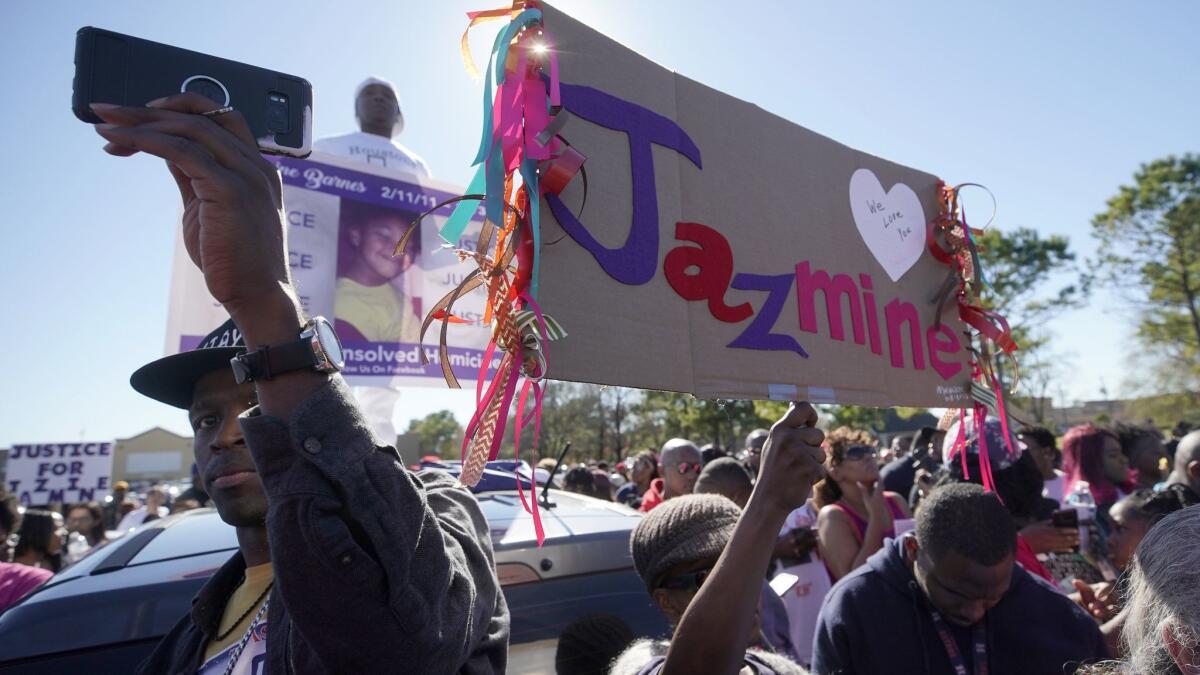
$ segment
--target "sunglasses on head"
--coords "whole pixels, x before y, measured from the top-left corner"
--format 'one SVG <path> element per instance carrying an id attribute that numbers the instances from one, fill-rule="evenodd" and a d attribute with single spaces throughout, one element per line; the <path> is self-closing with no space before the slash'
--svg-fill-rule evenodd
<path id="1" fill-rule="evenodd" d="M 662 581 L 659 587 L 672 590 L 698 590 L 712 570 L 711 567 L 699 570 L 668 577 Z"/>
<path id="2" fill-rule="evenodd" d="M 699 474 L 702 469 L 702 463 L 698 462 L 694 463 L 681 462 L 675 467 L 680 474 L 686 474 L 690 470 L 694 473 Z"/>
<path id="3" fill-rule="evenodd" d="M 861 445 L 849 448 L 844 455 L 844 461 L 858 461 L 878 456 L 878 451 L 874 448 L 870 446 Z"/>

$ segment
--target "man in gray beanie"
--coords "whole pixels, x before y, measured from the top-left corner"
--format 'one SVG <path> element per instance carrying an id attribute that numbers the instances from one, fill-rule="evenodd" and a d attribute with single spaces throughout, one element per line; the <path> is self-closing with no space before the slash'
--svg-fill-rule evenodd
<path id="1" fill-rule="evenodd" d="M 631 552 L 637 570 L 656 605 L 675 628 L 671 641 L 635 643 L 613 663 L 612 675 L 647 675 L 695 673 L 729 674 L 746 672 L 759 675 L 805 673 L 802 668 L 781 656 L 748 648 L 759 635 L 758 607 L 761 584 L 776 543 L 776 537 L 788 513 L 806 501 L 812 485 L 821 475 L 823 433 L 815 427 L 818 415 L 809 403 L 794 404 L 772 428 L 763 448 L 760 477 L 743 512 L 728 498 L 716 495 L 688 495 L 669 500 L 648 514 L 632 533 Z"/>

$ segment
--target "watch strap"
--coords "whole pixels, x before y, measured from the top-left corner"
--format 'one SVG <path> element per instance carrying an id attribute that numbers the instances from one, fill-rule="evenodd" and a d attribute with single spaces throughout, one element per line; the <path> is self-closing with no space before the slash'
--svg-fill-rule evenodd
<path id="1" fill-rule="evenodd" d="M 278 375 L 297 370 L 312 368 L 318 364 L 311 339 L 301 338 L 294 341 L 272 345 L 264 345 L 257 350 L 240 355 L 233 360 L 235 376 L 239 383 L 258 380 L 269 380 Z"/>

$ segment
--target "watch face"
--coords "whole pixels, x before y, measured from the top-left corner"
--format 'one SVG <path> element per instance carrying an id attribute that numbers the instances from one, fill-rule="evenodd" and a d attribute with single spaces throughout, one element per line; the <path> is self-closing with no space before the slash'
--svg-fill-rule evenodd
<path id="1" fill-rule="evenodd" d="M 344 367 L 344 357 L 341 345 L 331 324 L 325 320 L 320 320 L 315 323 L 318 338 L 322 347 L 325 351 L 328 359 L 339 371 Z"/>

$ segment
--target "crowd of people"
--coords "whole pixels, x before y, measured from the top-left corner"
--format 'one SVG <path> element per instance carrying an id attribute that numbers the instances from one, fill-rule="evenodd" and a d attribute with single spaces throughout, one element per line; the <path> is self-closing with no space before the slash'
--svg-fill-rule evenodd
<path id="1" fill-rule="evenodd" d="M 613 464 L 597 461 L 556 468 L 554 459 L 542 459 L 535 480 L 598 499 L 622 503 L 645 514 L 631 536 L 631 554 L 650 601 L 673 627 L 670 640 L 635 635 L 617 616 L 590 613 L 563 629 L 557 658 L 559 673 L 735 672 L 738 666 L 757 673 L 992 672 L 1186 673 L 1197 652 L 1196 611 L 1187 601 L 1197 575 L 1200 489 L 1200 431 L 1177 428 L 1182 437 L 1165 438 L 1149 427 L 1083 425 L 1071 428 L 1060 439 L 1047 427 L 1024 427 L 1007 437 L 999 419 L 976 425 L 970 414 L 944 430 L 923 428 L 890 454 L 870 432 L 841 427 L 822 434 L 811 406 L 795 406 L 774 430 L 755 429 L 736 453 L 677 438 Z M 87 503 L 49 509 L 18 509 L 12 496 L 0 502 L 0 540 L 6 544 L 0 570 L 0 611 L 43 583 L 80 553 L 140 524 L 209 502 L 201 480 L 166 507 L 167 490 L 152 485 L 138 498 L 120 481 L 105 504 Z M 275 572 L 265 573 L 244 569 L 229 602 L 252 600 L 245 593 L 269 594 Z M 483 638 L 500 639 L 502 596 L 497 593 Z M 471 573 L 490 576 L 486 546 Z M 727 663 L 730 670 L 691 670 L 700 664 Z M 217 641 L 205 651 L 220 655 L 234 645 Z M 493 667 L 501 656 L 477 656 Z M 219 488 L 215 506 L 230 498 Z M 794 446 L 785 455 L 780 438 Z"/>
<path id="2" fill-rule="evenodd" d="M 1150 669 L 1120 670 L 1120 658 L 1136 660 L 1133 630 L 1146 631 L 1144 622 L 1130 625 L 1141 544 L 1166 517 L 1200 503 L 1200 432 L 1181 424 L 1167 437 L 1150 426 L 1086 424 L 1066 429 L 1060 438 L 1045 426 L 1015 426 L 1005 438 L 1005 424 L 993 417 L 977 427 L 970 413 L 945 429 L 927 427 L 885 445 L 867 431 L 841 427 L 823 435 L 821 471 L 810 496 L 784 519 L 758 580 L 758 604 L 743 663 L 759 672 L 794 672 L 776 659 L 820 673 L 945 672 L 1171 672 L 1193 652 L 1181 627 L 1181 659 L 1162 661 Z M 762 455 L 769 431 L 757 428 L 736 452 L 672 438 L 657 453 L 646 449 L 612 465 L 599 460 L 570 466 L 553 477 L 554 460 L 543 460 L 541 480 L 554 480 L 567 490 L 627 505 L 648 514 L 633 535 L 632 552 L 652 599 L 677 632 L 689 600 L 712 573 L 736 523 L 762 482 Z M 626 638 L 589 645 L 576 638 L 560 645 L 560 663 L 588 664 L 559 672 L 649 673 L 665 663 L 670 646 L 611 631 Z M 644 562 L 664 554 L 671 574 Z M 1159 594 L 1152 609 L 1163 613 L 1162 588 L 1142 588 Z M 1144 637 L 1136 648 L 1164 647 Z M 1181 567 L 1174 585 L 1187 583 Z M 1193 527 L 1200 509 L 1191 509 Z"/>
<path id="3" fill-rule="evenodd" d="M 1152 429 L 1082 425 L 1062 434 L 967 416 L 883 446 L 867 429 L 821 429 L 816 408 L 797 402 L 769 429 L 755 429 L 736 454 L 678 437 L 616 463 L 585 463 L 553 476 L 554 464 L 537 466 L 534 477 L 597 499 L 620 502 L 644 514 L 630 536 L 630 555 L 650 605 L 670 624 L 669 636 L 639 636 L 612 616 L 588 613 L 563 628 L 556 661 L 560 673 L 670 674 L 713 673 L 1017 673 L 1126 672 L 1143 674 L 1200 672 L 1200 585 L 1200 430 L 1165 440 Z M 106 151 L 118 156 L 146 153 L 166 160 L 184 201 L 184 242 L 214 298 L 231 316 L 192 350 L 149 362 L 129 380 L 137 392 L 186 412 L 194 433 L 197 486 L 236 533 L 239 550 L 203 585 L 192 606 L 142 664 L 139 673 L 376 672 L 390 663 L 405 673 L 500 673 L 507 667 L 511 617 L 497 575 L 487 521 L 476 499 L 444 471 L 409 471 L 394 448 L 379 442 L 337 369 L 331 324 L 305 314 L 290 279 L 278 172 L 259 153 L 242 115 L 187 92 L 134 108 L 95 103 Z M 60 568 L 73 538 L 100 547 L 109 532 L 166 516 L 166 494 L 153 488 L 136 504 L 119 488 L 109 503 L 20 511 L 11 498 L 1 499 L 0 605 L 17 601 Z M 360 116 L 380 112 L 379 137 L 394 134 L 399 102 L 381 86 L 360 88 Z M 200 505 L 199 495 L 179 496 L 176 503 Z"/>
<path id="4" fill-rule="evenodd" d="M 169 515 L 206 506 L 208 499 L 201 485 L 196 484 L 173 497 L 163 485 L 150 485 L 140 497 L 130 492 L 128 481 L 117 481 L 103 503 L 85 502 L 65 505 L 54 503 L 38 508 L 22 508 L 14 497 L 0 488 L 0 613 L 57 573 L 95 549 L 139 526 Z"/>

